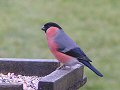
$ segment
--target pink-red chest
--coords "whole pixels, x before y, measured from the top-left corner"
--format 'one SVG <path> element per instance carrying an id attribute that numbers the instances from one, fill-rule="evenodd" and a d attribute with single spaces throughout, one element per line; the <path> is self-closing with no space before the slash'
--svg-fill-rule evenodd
<path id="1" fill-rule="evenodd" d="M 55 27 L 51 27 L 51 28 L 47 30 L 46 34 L 48 42 L 48 47 L 49 45 L 50 50 L 54 50 L 57 49 L 58 46 L 57 45 L 55 42 L 55 38 L 57 34 L 58 30 L 59 29 Z"/>
<path id="2" fill-rule="evenodd" d="M 59 45 L 55 42 L 55 38 L 58 32 L 58 28 L 54 27 L 51 27 L 46 33 L 47 38 L 48 42 L 48 45 L 51 51 L 54 55 L 60 62 L 64 63 L 68 62 L 71 58 L 71 57 L 60 52 L 58 50 Z"/>

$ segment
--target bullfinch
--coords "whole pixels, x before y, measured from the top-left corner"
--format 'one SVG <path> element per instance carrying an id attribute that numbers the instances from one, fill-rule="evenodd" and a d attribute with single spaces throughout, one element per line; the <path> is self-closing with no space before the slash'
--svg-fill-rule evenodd
<path id="1" fill-rule="evenodd" d="M 58 60 L 62 63 L 63 63 L 64 66 L 71 66 L 82 63 L 83 64 L 86 66 L 99 76 L 102 77 L 104 76 L 90 63 L 92 62 L 81 49 L 71 38 L 67 35 L 59 25 L 53 22 L 49 22 L 44 25 L 43 26 L 41 29 L 45 32 L 48 43 L 49 48 L 52 53 L 56 58 Z"/>

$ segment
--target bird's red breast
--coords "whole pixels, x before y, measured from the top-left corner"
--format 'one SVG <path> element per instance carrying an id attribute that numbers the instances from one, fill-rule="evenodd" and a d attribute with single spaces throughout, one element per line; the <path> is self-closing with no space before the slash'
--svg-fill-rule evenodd
<path id="1" fill-rule="evenodd" d="M 53 51 L 57 50 L 58 47 L 56 43 L 55 42 L 55 36 L 56 36 L 59 29 L 55 27 L 51 27 L 47 30 L 46 35 L 48 41 L 48 45 L 50 49 L 51 50 Z"/>
<path id="2" fill-rule="evenodd" d="M 62 53 L 58 51 L 59 45 L 55 42 L 55 38 L 58 33 L 59 29 L 56 27 L 52 27 L 48 29 L 46 33 L 47 39 L 48 41 L 48 45 L 51 51 L 58 60 L 63 63 L 69 62 L 70 59 L 71 61 L 71 57 Z"/>
<path id="3" fill-rule="evenodd" d="M 50 49 L 50 50 L 54 50 L 57 49 L 57 45 L 54 40 L 56 35 L 57 35 L 57 33 L 59 29 L 55 27 L 51 27 L 47 30 L 46 35 L 48 41 L 48 45 Z"/>

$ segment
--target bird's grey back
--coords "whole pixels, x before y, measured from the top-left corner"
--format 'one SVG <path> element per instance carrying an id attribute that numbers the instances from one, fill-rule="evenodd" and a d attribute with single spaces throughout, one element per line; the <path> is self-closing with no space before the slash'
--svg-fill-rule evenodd
<path id="1" fill-rule="evenodd" d="M 66 34 L 63 30 L 59 30 L 58 33 L 55 38 L 55 42 L 59 45 L 59 49 L 63 52 L 66 52 L 70 50 L 71 49 L 78 47 L 78 45 Z"/>

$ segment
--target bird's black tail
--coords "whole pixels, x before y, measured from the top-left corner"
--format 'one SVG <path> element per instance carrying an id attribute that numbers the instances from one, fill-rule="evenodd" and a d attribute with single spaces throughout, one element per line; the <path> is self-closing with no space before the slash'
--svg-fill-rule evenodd
<path id="1" fill-rule="evenodd" d="M 93 66 L 93 64 L 92 66 L 90 62 L 83 60 L 81 62 L 90 69 L 99 76 L 102 77 L 104 76 Z"/>

